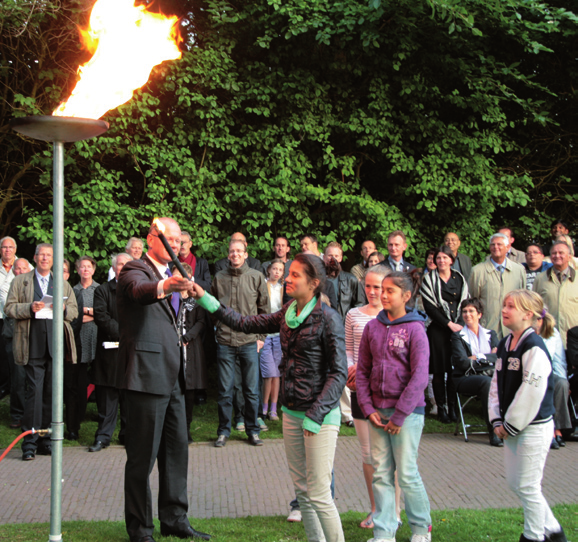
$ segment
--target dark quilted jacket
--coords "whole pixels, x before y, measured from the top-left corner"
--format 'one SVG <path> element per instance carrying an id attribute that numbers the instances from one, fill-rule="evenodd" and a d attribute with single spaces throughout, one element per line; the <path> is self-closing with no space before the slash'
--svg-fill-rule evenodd
<path id="1" fill-rule="evenodd" d="M 319 300 L 308 318 L 296 329 L 289 328 L 285 320 L 285 313 L 291 303 L 287 303 L 279 312 L 244 317 L 223 305 L 213 315 L 233 329 L 247 333 L 280 333 L 282 351 L 280 397 L 281 404 L 289 409 L 307 413 L 307 417 L 321 425 L 324 418 L 338 404 L 347 379 L 347 363 L 345 350 L 344 329 L 342 320 L 338 313 Z"/>

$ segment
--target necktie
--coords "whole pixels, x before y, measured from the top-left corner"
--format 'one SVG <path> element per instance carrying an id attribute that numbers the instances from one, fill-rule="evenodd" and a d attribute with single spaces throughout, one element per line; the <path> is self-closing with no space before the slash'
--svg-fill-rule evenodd
<path id="1" fill-rule="evenodd" d="M 173 293 L 172 295 L 171 293 L 171 299 L 170 301 L 176 316 L 178 316 L 179 313 L 180 303 L 179 295 L 177 293 Z M 172 274 L 168 267 L 167 267 L 165 271 L 165 275 L 170 278 Z"/>
<path id="2" fill-rule="evenodd" d="M 43 296 L 44 296 L 47 294 L 48 286 L 48 278 L 46 277 L 41 277 L 41 279 L 40 284 Z"/>
<path id="3" fill-rule="evenodd" d="M 498 264 L 497 269 L 500 273 L 503 273 L 504 270 L 504 266 L 503 265 L 499 265 Z"/>

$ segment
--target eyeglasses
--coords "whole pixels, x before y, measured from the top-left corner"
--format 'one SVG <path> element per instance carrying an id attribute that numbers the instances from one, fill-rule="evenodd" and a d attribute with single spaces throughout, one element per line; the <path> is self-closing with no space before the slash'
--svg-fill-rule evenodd
<path id="1" fill-rule="evenodd" d="M 1 246 L 0 248 L 6 250 L 14 250 L 17 248 L 14 246 Z"/>

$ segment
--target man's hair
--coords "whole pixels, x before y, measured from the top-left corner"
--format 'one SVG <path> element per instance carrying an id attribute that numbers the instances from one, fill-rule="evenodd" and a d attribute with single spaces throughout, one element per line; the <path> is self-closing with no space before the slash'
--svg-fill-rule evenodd
<path id="1" fill-rule="evenodd" d="M 232 242 L 236 242 L 243 243 L 245 247 L 246 250 L 248 246 L 248 244 L 246 240 L 246 236 L 240 232 L 236 232 L 234 233 L 238 233 L 243 236 L 243 239 L 233 239 L 233 238 L 235 234 L 233 234 L 230 236 L 229 245 L 230 246 Z"/>
<path id="2" fill-rule="evenodd" d="M 561 220 L 555 220 L 551 225 L 551 229 L 555 227 L 556 225 L 561 224 L 564 228 L 569 230 L 569 226 L 568 225 L 565 221 Z"/>
<path id="3" fill-rule="evenodd" d="M 186 235 L 190 242 L 192 240 L 191 236 L 188 232 L 184 231 L 181 231 L 181 236 Z"/>
<path id="4" fill-rule="evenodd" d="M 282 239 L 286 241 L 287 244 L 290 248 L 290 243 L 288 238 L 284 235 L 277 235 L 274 239 L 274 246 L 278 239 Z"/>
<path id="5" fill-rule="evenodd" d="M 139 242 L 144 249 L 144 244 L 142 240 L 140 238 L 136 237 L 131 237 L 127 242 L 126 247 L 125 245 L 125 250 L 129 250 L 135 242 Z"/>
<path id="6" fill-rule="evenodd" d="M 49 243 L 42 243 L 38 245 L 37 244 L 35 251 L 35 255 L 38 255 L 39 251 L 43 248 L 49 248 L 53 249 L 53 245 Z"/>
<path id="7" fill-rule="evenodd" d="M 392 237 L 399 236 L 403 239 L 404 242 L 408 241 L 406 240 L 406 236 L 404 232 L 400 230 L 395 230 L 388 235 L 388 242 Z"/>
<path id="8" fill-rule="evenodd" d="M 543 248 L 539 245 L 534 243 L 530 243 L 526 248 L 526 253 L 530 247 L 534 247 L 538 249 L 541 254 L 544 255 Z"/>
<path id="9" fill-rule="evenodd" d="M 504 225 L 499 228 L 498 227 L 498 232 L 501 230 L 508 230 L 509 232 L 509 237 L 514 237 L 514 233 L 512 228 Z"/>
<path id="10" fill-rule="evenodd" d="M 495 238 L 500 238 L 504 240 L 506 245 L 510 243 L 509 242 L 508 236 L 502 233 L 494 233 L 490 238 L 490 245 Z"/>
<path id="11" fill-rule="evenodd" d="M 375 247 L 376 245 L 375 241 L 374 241 L 371 239 L 366 239 L 362 242 L 361 246 L 364 246 L 362 245 L 368 242 L 370 242 L 374 244 Z"/>
<path id="12" fill-rule="evenodd" d="M 305 238 L 309 238 L 313 243 L 318 243 L 318 239 L 317 238 L 314 234 L 310 233 L 309 233 L 302 235 L 300 238 L 300 242 L 304 240 Z"/>
<path id="13" fill-rule="evenodd" d="M 325 249 L 324 254 L 326 253 L 329 248 L 338 248 L 343 255 L 343 249 L 341 244 L 335 241 L 330 241 L 332 242 L 329 242 Z"/>
<path id="14" fill-rule="evenodd" d="M 9 236 L 6 236 L 1 239 L 0 240 L 0 246 L 2 245 L 5 240 L 11 240 L 14 244 L 16 250 L 17 248 L 17 244 L 15 239 Z"/>
<path id="15" fill-rule="evenodd" d="M 122 256 L 126 257 L 130 261 L 134 260 L 134 258 L 130 255 L 127 253 L 117 253 L 119 254 L 114 254 L 111 259 L 111 266 L 114 267 L 116 266 L 117 262 L 119 257 Z"/>

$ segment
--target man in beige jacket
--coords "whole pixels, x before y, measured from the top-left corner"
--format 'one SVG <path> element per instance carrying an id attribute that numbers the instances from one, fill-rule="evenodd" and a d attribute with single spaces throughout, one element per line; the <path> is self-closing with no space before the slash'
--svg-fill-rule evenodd
<path id="1" fill-rule="evenodd" d="M 26 389 L 24 415 L 22 421 L 22 431 L 48 428 L 51 421 L 52 393 L 52 311 L 46 315 L 44 297 L 53 295 L 52 267 L 53 263 L 53 245 L 44 243 L 37 246 L 34 258 L 37 267 L 33 271 L 15 277 L 8 293 L 4 311 L 5 315 L 16 320 L 13 339 L 13 350 L 15 362 L 20 365 L 24 365 L 26 370 Z M 76 363 L 76 351 L 73 334 L 70 323 L 79 313 L 74 293 L 68 282 L 64 281 L 64 308 L 60 300 L 53 310 L 64 309 L 64 339 L 65 357 L 71 363 Z M 36 452 L 42 455 L 51 455 L 51 449 L 49 437 L 39 438 L 37 434 L 25 436 L 22 445 L 22 459 L 27 461 L 35 459 Z"/>
<path id="2" fill-rule="evenodd" d="M 576 270 L 570 267 L 571 255 L 569 246 L 565 242 L 558 241 L 553 243 L 550 252 L 551 259 L 553 266 L 536 277 L 533 286 L 533 290 L 542 296 L 549 312 L 553 315 L 556 321 L 556 326 L 560 332 L 564 346 L 567 347 L 567 331 L 573 327 L 578 326 L 578 281 L 576 277 Z"/>
<path id="3" fill-rule="evenodd" d="M 502 323 L 501 316 L 503 301 L 507 293 L 517 289 L 524 289 L 526 285 L 526 274 L 523 266 L 511 261 L 506 257 L 509 247 L 509 239 L 504 233 L 496 233 L 490 239 L 490 258 L 483 262 L 473 267 L 468 286 L 471 297 L 480 298 L 485 308 L 481 322 L 482 327 L 495 330 L 501 340 L 509 332 Z"/>

